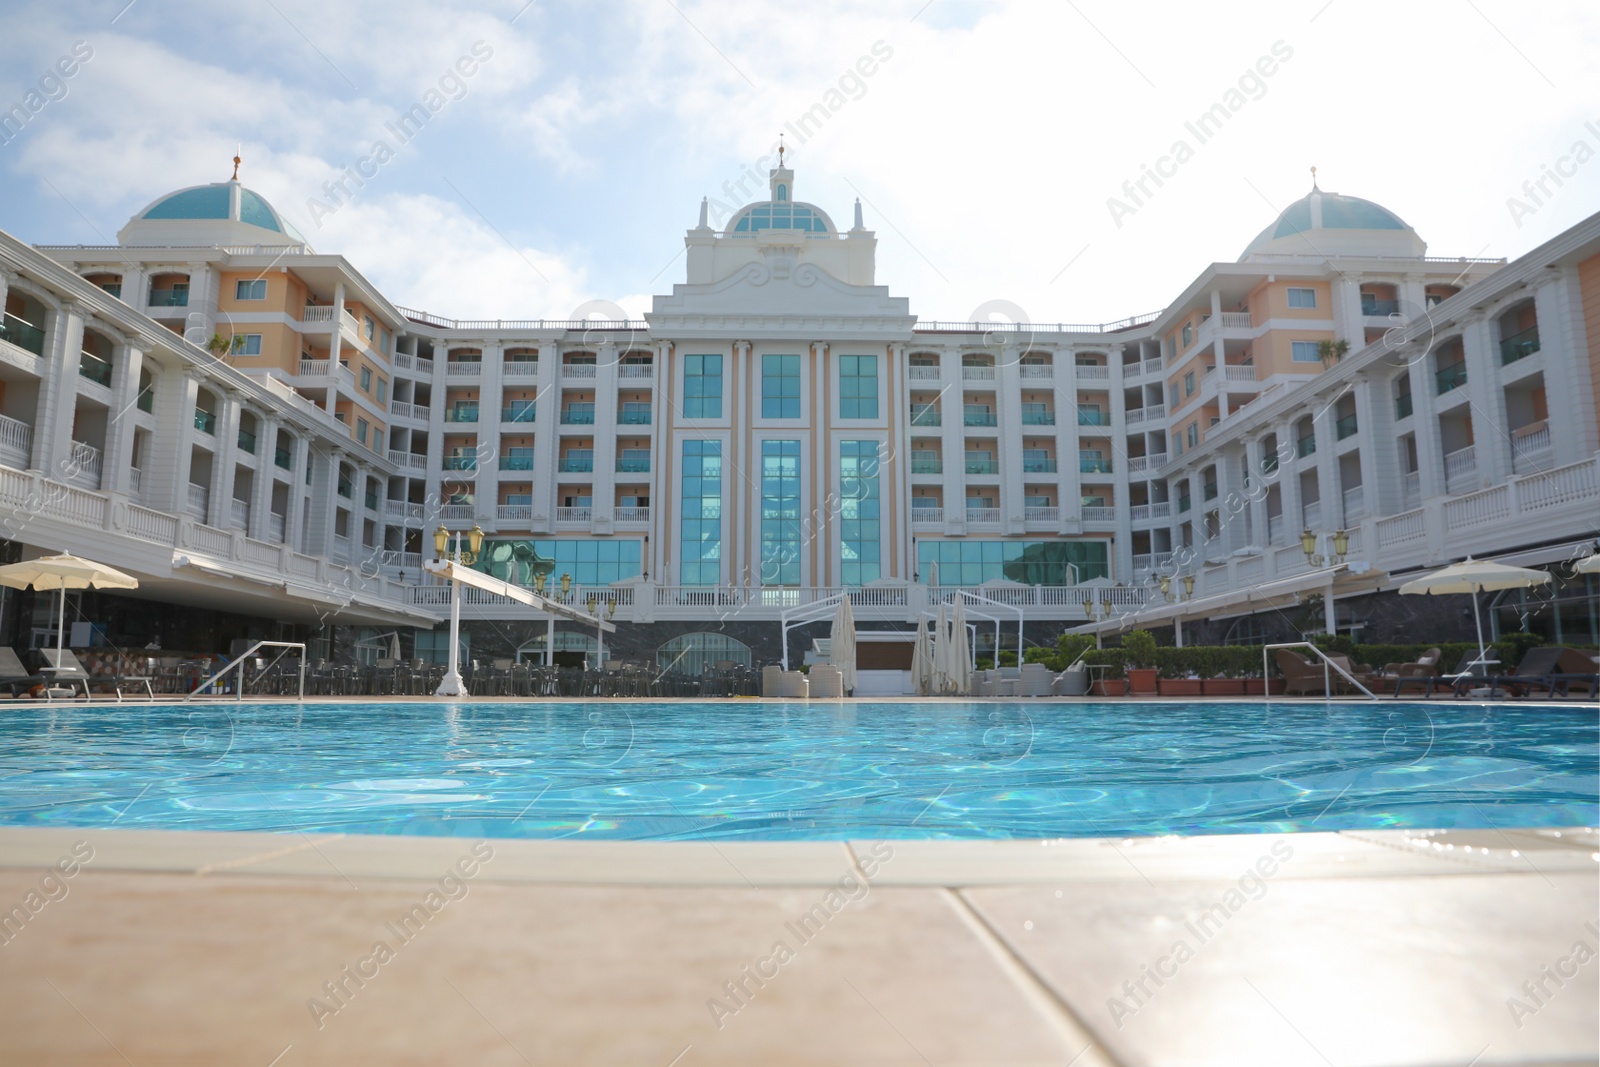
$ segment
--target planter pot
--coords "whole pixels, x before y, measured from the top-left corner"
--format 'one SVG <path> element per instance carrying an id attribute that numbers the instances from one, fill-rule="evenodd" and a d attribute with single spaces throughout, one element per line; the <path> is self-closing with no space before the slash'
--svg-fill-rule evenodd
<path id="1" fill-rule="evenodd" d="M 1126 672 L 1129 692 L 1134 695 L 1153 695 L 1157 693 L 1157 671 L 1153 669 L 1143 669 L 1129 668 Z"/>
<path id="2" fill-rule="evenodd" d="M 1245 679 L 1239 678 L 1213 678 L 1202 680 L 1202 694 L 1208 696 L 1230 696 L 1245 695 L 1246 691 Z"/>
<path id="3" fill-rule="evenodd" d="M 1198 679 L 1160 679 L 1158 684 L 1160 696 L 1183 697 L 1193 697 L 1202 695 L 1202 682 Z"/>
<path id="4" fill-rule="evenodd" d="M 1284 692 L 1285 679 L 1281 678 L 1266 680 L 1259 678 L 1248 678 L 1243 680 L 1245 687 L 1245 695 L 1261 696 L 1269 693 L 1280 694 Z M 1268 684 L 1270 680 L 1270 689 Z"/>
<path id="5" fill-rule="evenodd" d="M 1091 691 L 1092 695 L 1106 697 L 1121 697 L 1126 696 L 1127 684 L 1124 679 L 1110 679 L 1095 682 Z"/>

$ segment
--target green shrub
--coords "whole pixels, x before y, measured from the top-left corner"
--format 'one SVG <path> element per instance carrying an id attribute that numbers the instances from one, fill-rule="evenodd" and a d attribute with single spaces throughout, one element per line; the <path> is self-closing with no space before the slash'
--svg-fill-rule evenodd
<path id="1" fill-rule="evenodd" d="M 1017 654 L 1013 651 L 1007 650 L 1003 650 L 998 653 L 998 662 L 1001 667 L 1013 667 L 1018 666 L 1018 661 Z"/>
<path id="2" fill-rule="evenodd" d="M 1123 638 L 1122 645 L 1126 658 L 1127 667 L 1135 669 L 1149 669 L 1157 666 L 1157 646 L 1155 638 L 1148 630 L 1137 629 L 1130 632 Z"/>
<path id="3" fill-rule="evenodd" d="M 980 657 L 976 659 L 976 669 L 981 670 L 986 670 L 993 669 L 994 664 L 992 659 L 988 657 Z"/>

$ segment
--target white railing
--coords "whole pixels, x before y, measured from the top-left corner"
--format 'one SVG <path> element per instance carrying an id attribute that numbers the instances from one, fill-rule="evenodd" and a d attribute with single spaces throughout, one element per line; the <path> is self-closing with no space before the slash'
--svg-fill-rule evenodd
<path id="1" fill-rule="evenodd" d="M 1131 457 L 1128 462 L 1128 470 L 1130 474 L 1153 472 L 1164 466 L 1168 461 L 1168 453 L 1152 453 L 1147 455 Z"/>
<path id="2" fill-rule="evenodd" d="M 1164 363 L 1162 359 L 1158 357 L 1144 360 L 1139 364 L 1139 372 L 1142 374 L 1159 374 L 1163 372 L 1164 368 Z"/>
<path id="3" fill-rule="evenodd" d="M 233 528 L 247 532 L 249 525 L 250 506 L 248 502 L 236 498 L 231 501 L 230 508 L 230 520 Z"/>
<path id="4" fill-rule="evenodd" d="M 13 461 L 10 465 L 20 468 L 26 468 L 30 461 L 33 430 L 31 425 L 9 417 L 0 416 L 0 459 L 8 459 Z"/>
<path id="5" fill-rule="evenodd" d="M 335 364 L 330 360 L 312 360 L 300 359 L 298 366 L 298 375 L 303 376 L 327 376 L 330 372 L 330 368 Z"/>
<path id="6" fill-rule="evenodd" d="M 176 543 L 179 520 L 174 516 L 135 505 L 130 505 L 128 509 L 128 530 L 134 536 L 142 539 L 170 545 Z"/>
<path id="7" fill-rule="evenodd" d="M 1250 312 L 1221 312 L 1220 317 L 1220 324 L 1223 329 L 1252 329 L 1253 325 Z"/>
<path id="8" fill-rule="evenodd" d="M 625 363 L 618 366 L 618 379 L 643 380 L 654 380 L 654 364 L 629 364 Z"/>
<path id="9" fill-rule="evenodd" d="M 462 521 L 472 519 L 476 512 L 476 506 L 469 504 L 446 504 L 440 506 L 439 513 L 441 521 Z"/>
<path id="10" fill-rule="evenodd" d="M 1592 461 L 1585 462 L 1530 476 L 1522 480 L 1517 487 L 1523 510 L 1541 510 L 1600 497 L 1600 465 Z"/>
<path id="11" fill-rule="evenodd" d="M 923 526 L 934 525 L 943 525 L 943 509 L 930 507 L 912 507 L 911 512 L 911 521 L 913 525 Z"/>
<path id="12" fill-rule="evenodd" d="M 395 351 L 390 357 L 393 366 L 399 369 L 411 369 L 413 365 L 413 357 L 409 354 L 399 351 Z"/>
<path id="13" fill-rule="evenodd" d="M 316 322 L 325 322 L 330 323 L 334 321 L 335 307 L 330 305 L 322 306 L 307 306 L 303 309 L 301 321 L 309 323 Z"/>
<path id="14" fill-rule="evenodd" d="M 241 558 L 248 562 L 254 563 L 267 568 L 276 570 L 279 559 L 279 546 L 245 537 L 241 541 Z"/>
<path id="15" fill-rule="evenodd" d="M 415 357 L 415 368 L 419 375 L 426 375 L 431 376 L 434 369 L 433 359 L 426 357 L 419 356 Z"/>
<path id="16" fill-rule="evenodd" d="M 286 518 L 282 513 L 270 512 L 268 522 L 268 535 L 276 543 L 282 544 L 286 537 Z"/>
<path id="17" fill-rule="evenodd" d="M 1446 480 L 1446 491 L 1452 493 L 1460 491 L 1470 481 L 1475 481 L 1476 474 L 1475 453 L 1475 446 L 1470 445 L 1444 456 L 1444 465 Z"/>
<path id="18" fill-rule="evenodd" d="M 1024 507 L 1024 522 L 1029 523 L 1052 524 L 1059 522 L 1060 511 L 1059 507 Z"/>
<path id="19" fill-rule="evenodd" d="M 497 519 L 503 522 L 530 522 L 532 518 L 532 505 L 508 505 L 502 504 L 497 506 Z"/>
<path id="20" fill-rule="evenodd" d="M 140 468 L 134 467 L 129 467 L 129 492 L 133 495 L 138 495 L 142 490 L 142 472 Z"/>
<path id="21" fill-rule="evenodd" d="M 1318 530 L 1321 524 L 1321 505 L 1319 500 L 1303 504 L 1303 529 Z"/>
<path id="22" fill-rule="evenodd" d="M 426 470 L 426 456 L 399 450 L 389 450 L 387 459 L 399 466 L 422 470 Z"/>
<path id="23" fill-rule="evenodd" d="M 230 557 L 232 552 L 232 535 L 226 531 L 201 523 L 194 523 L 189 530 L 190 543 L 201 553 L 225 559 Z"/>
<path id="24" fill-rule="evenodd" d="M 464 360 L 447 361 L 447 377 L 475 377 L 481 374 L 482 362 L 477 360 L 468 361 Z"/>
<path id="25" fill-rule="evenodd" d="M 1518 474 L 1524 474 L 1536 472 L 1549 466 L 1552 439 L 1550 427 L 1546 425 L 1538 429 L 1518 435 L 1514 431 L 1512 439 L 1512 451 L 1513 471 Z"/>
<path id="26" fill-rule="evenodd" d="M 1510 487 L 1502 485 L 1446 501 L 1444 505 L 1445 530 L 1455 532 L 1469 529 L 1510 516 Z"/>
<path id="27" fill-rule="evenodd" d="M 534 361 L 507 361 L 502 363 L 502 378 L 525 378 L 538 376 L 538 363 Z"/>
<path id="28" fill-rule="evenodd" d="M 614 509 L 614 521 L 619 524 L 649 524 L 651 517 L 651 509 L 647 506 L 619 506 Z"/>
<path id="29" fill-rule="evenodd" d="M 999 508 L 976 508 L 970 507 L 965 510 L 966 521 L 972 523 L 998 523 L 1001 517 Z"/>
<path id="30" fill-rule="evenodd" d="M 103 456 L 99 449 L 85 442 L 71 441 L 67 471 L 68 481 L 83 488 L 94 489 L 100 488 L 101 483 Z"/>
<path id="31" fill-rule="evenodd" d="M 557 507 L 556 512 L 556 522 L 561 523 L 588 523 L 592 521 L 592 507 Z"/>
<path id="32" fill-rule="evenodd" d="M 908 379 L 913 380 L 937 380 L 941 373 L 939 366 L 911 365 L 908 371 Z"/>
<path id="33" fill-rule="evenodd" d="M 1086 523 L 1111 523 L 1115 521 L 1116 515 L 1116 508 L 1107 506 L 1084 506 L 1079 509 L 1082 520 Z"/>
<path id="34" fill-rule="evenodd" d="M 1020 364 L 1019 369 L 1019 377 L 1023 379 L 1050 379 L 1054 377 L 1054 367 L 1050 364 Z"/>
<path id="35" fill-rule="evenodd" d="M 391 401 L 390 410 L 393 415 L 425 421 L 429 419 L 429 408 L 425 405 L 418 405 L 397 401 Z"/>
<path id="36" fill-rule="evenodd" d="M 1074 368 L 1076 377 L 1083 380 L 1104 380 L 1109 378 L 1109 368 L 1099 365 L 1079 365 Z"/>
<path id="37" fill-rule="evenodd" d="M 1132 506 L 1130 510 L 1130 516 L 1133 521 L 1144 521 L 1169 517 L 1171 513 L 1171 503 L 1167 501 Z"/>
<path id="38" fill-rule="evenodd" d="M 1346 526 L 1353 525 L 1366 516 L 1367 510 L 1365 505 L 1363 487 L 1357 486 L 1343 491 L 1342 497 L 1343 503 L 1343 521 Z"/>
<path id="39" fill-rule="evenodd" d="M 1254 366 L 1241 366 L 1229 365 L 1224 368 L 1226 380 L 1232 382 L 1253 382 L 1257 380 Z"/>
<path id="40" fill-rule="evenodd" d="M 995 368 L 991 366 L 963 365 L 962 370 L 962 379 L 973 381 L 995 381 Z"/>
<path id="41" fill-rule="evenodd" d="M 1417 509 L 1380 519 L 1375 523 L 1377 543 L 1380 548 L 1387 548 L 1395 545 L 1426 539 L 1425 511 Z"/>
<path id="42" fill-rule="evenodd" d="M 202 521 L 207 517 L 209 501 L 209 490 L 207 486 L 190 483 L 187 487 L 187 511 Z"/>
<path id="43" fill-rule="evenodd" d="M 424 510 L 425 504 L 396 500 L 386 500 L 385 505 L 385 511 L 387 515 L 398 518 L 420 521 L 425 517 Z"/>
<path id="44" fill-rule="evenodd" d="M 597 368 L 595 363 L 564 363 L 561 368 L 561 377 L 569 379 L 591 379 L 596 377 Z"/>
<path id="45" fill-rule="evenodd" d="M 332 544 L 331 558 L 340 562 L 348 562 L 351 557 L 351 541 L 348 536 L 335 534 L 332 539 Z"/>

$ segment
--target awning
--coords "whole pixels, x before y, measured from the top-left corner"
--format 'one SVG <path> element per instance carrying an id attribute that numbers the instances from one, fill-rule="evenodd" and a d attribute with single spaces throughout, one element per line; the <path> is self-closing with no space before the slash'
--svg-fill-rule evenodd
<path id="1" fill-rule="evenodd" d="M 1388 574 L 1377 570 L 1352 571 L 1348 562 L 1222 593 L 1171 603 L 1159 601 L 1143 608 L 1073 628 L 1070 632 L 1090 634 L 1118 633 L 1129 629 L 1157 627 L 1197 618 L 1215 618 L 1246 614 L 1296 604 L 1303 593 L 1325 591 L 1332 585 L 1335 596 L 1375 592 L 1388 586 Z"/>
<path id="2" fill-rule="evenodd" d="M 542 612 L 564 617 L 605 632 L 617 632 L 614 624 L 595 615 L 591 615 L 574 606 L 546 598 L 522 586 L 509 583 L 480 571 L 445 560 L 428 560 L 423 563 L 423 568 L 447 581 L 454 580 L 466 585 L 528 605 Z"/>

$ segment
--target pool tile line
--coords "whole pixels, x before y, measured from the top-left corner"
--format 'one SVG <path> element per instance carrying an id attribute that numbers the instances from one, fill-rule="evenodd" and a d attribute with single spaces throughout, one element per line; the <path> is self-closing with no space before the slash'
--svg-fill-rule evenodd
<path id="1" fill-rule="evenodd" d="M 1070 1063 L 1084 1067 L 1125 1067 L 1108 1049 L 1100 1045 L 1093 1030 L 1026 960 L 1019 956 L 1006 940 L 972 904 L 965 890 L 945 887 L 936 890 L 964 925 L 1011 981 L 1020 996 L 1028 1002 L 1042 1018 L 1047 1020 L 1066 1046 L 1081 1049 Z"/>

